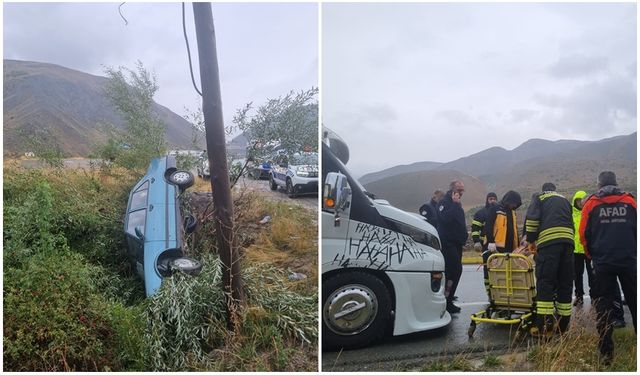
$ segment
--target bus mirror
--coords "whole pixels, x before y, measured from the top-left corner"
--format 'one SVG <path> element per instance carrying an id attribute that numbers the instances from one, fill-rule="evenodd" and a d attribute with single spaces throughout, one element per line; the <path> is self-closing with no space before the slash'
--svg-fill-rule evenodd
<path id="1" fill-rule="evenodd" d="M 323 191 L 323 209 L 336 212 L 336 213 L 349 207 L 351 193 L 346 176 L 340 173 L 335 172 L 331 172 L 327 174 Z"/>

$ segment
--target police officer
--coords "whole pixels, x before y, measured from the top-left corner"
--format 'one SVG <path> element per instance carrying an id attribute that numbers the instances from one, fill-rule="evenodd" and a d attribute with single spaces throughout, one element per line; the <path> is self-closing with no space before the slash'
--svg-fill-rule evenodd
<path id="1" fill-rule="evenodd" d="M 487 265 L 487 260 L 490 254 L 487 250 L 488 243 L 486 238 L 485 225 L 489 209 L 493 206 L 497 204 L 497 195 L 493 192 L 489 192 L 486 197 L 485 206 L 475 213 L 472 220 L 471 230 L 471 234 L 474 244 L 474 250 L 482 253 L 485 290 L 489 293 L 489 283 Z"/>
<path id="2" fill-rule="evenodd" d="M 554 309 L 559 316 L 558 325 L 561 333 L 568 329 L 572 308 L 571 304 L 574 268 L 573 254 L 574 246 L 574 231 L 571 205 L 565 197 L 556 192 L 556 186 L 552 183 L 545 183 L 542 187 L 542 193 L 534 194 L 527 212 L 525 229 L 528 242 L 535 242 L 537 247 L 536 266 L 536 322 L 537 334 L 548 337 L 553 333 Z"/>
<path id="3" fill-rule="evenodd" d="M 461 309 L 453 303 L 455 294 L 462 272 L 462 248 L 466 241 L 468 236 L 465 219 L 464 211 L 461 205 L 461 197 L 464 191 L 464 183 L 459 180 L 455 180 L 450 183 L 450 189 L 445 195 L 438 205 L 438 230 L 442 245 L 442 251 L 445 261 L 445 268 L 446 286 L 445 293 L 447 301 L 446 308 L 449 313 L 459 313 Z"/>
<path id="4" fill-rule="evenodd" d="M 636 330 L 636 282 L 637 278 L 636 251 L 637 207 L 636 202 L 632 195 L 622 191 L 618 188 L 615 174 L 609 170 L 599 173 L 598 180 L 598 192 L 590 196 L 586 201 L 583 207 L 580 228 L 580 238 L 585 250 L 585 255 L 592 260 L 595 279 L 592 293 L 597 315 L 597 327 L 599 334 L 599 350 L 605 364 L 609 364 L 613 357 L 614 344 L 612 338 L 612 320 L 615 291 L 618 287 L 616 279 L 619 280 L 633 320 L 634 330 Z"/>
<path id="5" fill-rule="evenodd" d="M 422 205 L 418 210 L 421 215 L 433 226 L 437 229 L 437 206 L 444 194 L 443 190 L 436 189 L 433 194 L 432 198 L 427 202 Z"/>

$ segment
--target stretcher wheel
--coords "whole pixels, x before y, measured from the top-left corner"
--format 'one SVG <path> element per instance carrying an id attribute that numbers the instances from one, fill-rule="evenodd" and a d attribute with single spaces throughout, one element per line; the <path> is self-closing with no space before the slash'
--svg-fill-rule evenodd
<path id="1" fill-rule="evenodd" d="M 468 329 L 468 337 L 471 338 L 472 338 L 476 328 L 476 322 L 474 321 L 472 321 Z"/>

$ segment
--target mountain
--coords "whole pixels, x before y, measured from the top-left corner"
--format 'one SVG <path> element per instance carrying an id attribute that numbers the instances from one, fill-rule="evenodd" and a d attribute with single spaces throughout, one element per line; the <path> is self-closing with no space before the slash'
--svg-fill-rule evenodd
<path id="1" fill-rule="evenodd" d="M 21 130 L 29 134 L 44 129 L 55 138 L 64 152 L 70 156 L 86 156 L 92 151 L 92 147 L 106 139 L 104 125 L 111 124 L 122 129 L 125 123 L 102 92 L 108 78 L 93 75 L 51 64 L 35 62 L 11 60 L 3 60 L 3 66 L 3 137 L 4 154 L 22 154 L 28 151 L 24 141 L 19 134 Z M 191 125 L 184 119 L 167 108 L 156 103 L 154 107 L 154 113 L 167 124 L 166 137 L 169 148 L 186 149 L 193 148 L 191 142 Z"/>
<path id="2" fill-rule="evenodd" d="M 512 150 L 495 147 L 446 163 L 421 162 L 393 167 L 363 176 L 360 180 L 367 189 L 401 208 L 414 212 L 436 188 L 446 189 L 450 181 L 460 178 L 466 184 L 465 193 L 462 200 L 465 210 L 484 204 L 486 192 L 495 191 L 500 197 L 509 190 L 517 190 L 521 195 L 526 208 L 532 193 L 539 191 L 544 182 L 554 182 L 561 193 L 571 197 L 576 190 L 594 191 L 597 174 L 604 170 L 611 170 L 615 172 L 620 187 L 635 194 L 637 189 L 637 133 L 593 141 L 560 140 L 556 141 L 533 139 L 529 140 Z M 408 167 L 413 167 L 412 171 L 407 172 Z"/>
<path id="3" fill-rule="evenodd" d="M 465 190 L 462 201 L 464 210 L 467 210 L 473 207 L 484 204 L 487 191 L 484 183 L 477 178 L 465 174 L 458 171 L 447 170 L 443 171 L 439 170 L 412 172 L 390 176 L 379 180 L 364 184 L 365 188 L 379 198 L 388 200 L 393 205 L 404 210 L 417 213 L 419 206 L 429 200 L 436 189 L 446 190 L 452 180 L 457 179 L 462 180 L 465 185 Z"/>
<path id="4" fill-rule="evenodd" d="M 363 185 L 371 182 L 401 174 L 413 172 L 419 172 L 431 170 L 435 169 L 443 163 L 433 162 L 428 162 L 418 162 L 407 165 L 402 165 L 396 166 L 382 170 L 382 171 L 366 174 L 359 178 L 359 180 Z"/>

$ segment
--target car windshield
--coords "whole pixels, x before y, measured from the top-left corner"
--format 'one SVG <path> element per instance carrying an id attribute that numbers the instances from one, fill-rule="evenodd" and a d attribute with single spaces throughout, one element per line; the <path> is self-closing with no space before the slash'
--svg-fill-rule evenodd
<path id="1" fill-rule="evenodd" d="M 313 153 L 314 154 L 310 153 L 311 154 L 294 155 L 291 157 L 291 161 L 290 164 L 293 165 L 317 165 L 318 163 L 318 158 L 317 154 Z"/>

